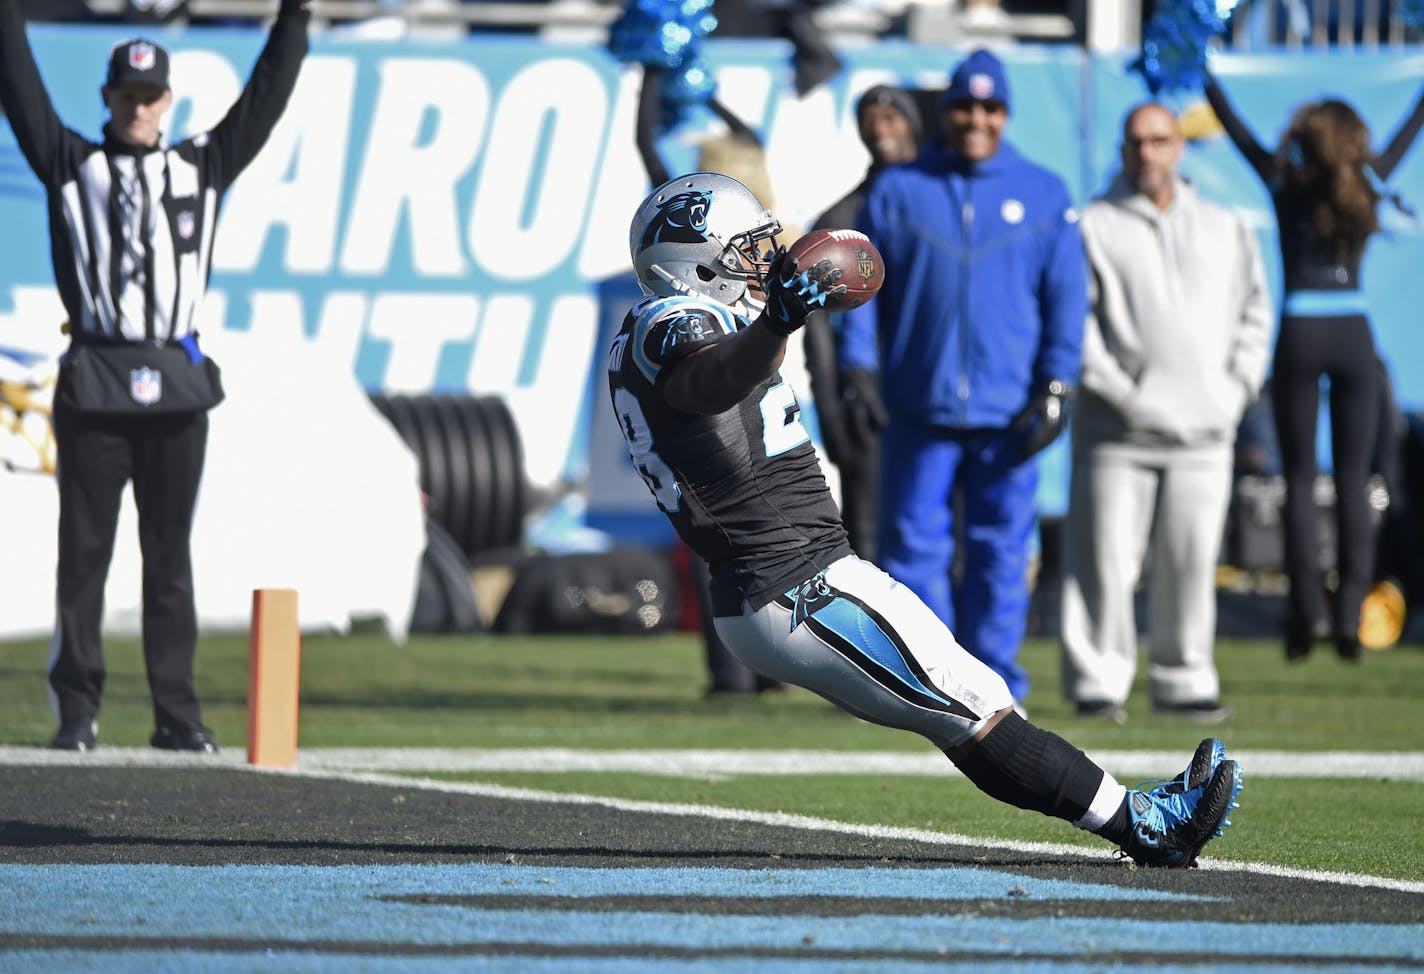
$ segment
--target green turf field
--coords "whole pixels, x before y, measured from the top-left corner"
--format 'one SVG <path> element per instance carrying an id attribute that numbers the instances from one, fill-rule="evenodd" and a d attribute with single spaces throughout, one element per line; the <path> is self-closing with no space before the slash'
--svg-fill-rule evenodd
<path id="1" fill-rule="evenodd" d="M 691 635 L 645 638 L 417 638 L 400 647 L 378 636 L 308 637 L 303 641 L 300 743 L 303 747 L 708 748 L 927 752 L 929 745 L 912 735 L 863 724 L 799 689 L 752 697 L 705 699 L 700 642 Z M 1346 665 L 1323 651 L 1301 665 L 1286 666 L 1275 642 L 1226 641 L 1217 648 L 1225 699 L 1236 707 L 1237 717 L 1210 732 L 1186 721 L 1150 717 L 1141 692 L 1130 702 L 1127 726 L 1080 722 L 1058 695 L 1056 646 L 1036 640 L 1024 648 L 1035 689 L 1027 702 L 1033 719 L 1088 750 L 1190 750 L 1201 736 L 1214 732 L 1233 750 L 1339 751 L 1424 751 L 1424 652 L 1415 646 L 1371 654 L 1359 665 Z M 1014 839 L 1101 843 L 1058 822 L 999 805 L 959 778 L 825 776 L 694 779 L 586 771 L 582 773 L 487 773 L 468 777 L 502 784 L 660 801 L 695 802 Z M 1424 880 L 1424 833 L 1416 827 L 1424 802 L 1424 783 L 1361 779 L 1289 779 L 1250 774 L 1232 830 L 1210 848 L 1210 856 Z M 38 641 L 0 644 L 0 744 L 42 745 L 53 730 L 43 676 L 49 645 Z M 204 638 L 199 652 L 198 685 L 209 722 L 225 749 L 241 749 L 245 736 L 246 639 L 236 636 Z M 100 731 L 101 745 L 143 745 L 152 726 L 139 646 L 133 639 L 109 643 L 110 673 Z"/>

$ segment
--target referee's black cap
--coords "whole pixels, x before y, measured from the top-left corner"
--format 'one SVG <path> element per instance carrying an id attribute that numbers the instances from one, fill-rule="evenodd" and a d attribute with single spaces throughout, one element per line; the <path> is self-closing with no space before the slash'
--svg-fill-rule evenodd
<path id="1" fill-rule="evenodd" d="M 132 38 L 121 42 L 113 47 L 110 54 L 105 86 L 111 88 L 118 88 L 131 84 L 147 84 L 163 89 L 169 89 L 169 54 L 165 49 L 143 38 Z"/>

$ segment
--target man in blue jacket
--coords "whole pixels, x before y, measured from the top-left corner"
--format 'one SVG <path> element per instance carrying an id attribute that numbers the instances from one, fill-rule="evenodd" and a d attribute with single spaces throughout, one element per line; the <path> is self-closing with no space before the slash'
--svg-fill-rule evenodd
<path id="1" fill-rule="evenodd" d="M 1036 455 L 1061 432 L 1078 370 L 1087 299 L 1086 264 L 1075 212 L 1062 179 L 1021 156 L 1003 137 L 1011 105 L 1004 66 L 993 54 L 979 49 L 958 65 L 943 98 L 944 143 L 929 147 L 912 163 L 887 170 L 871 189 L 858 223 L 885 257 L 887 285 L 875 300 L 848 315 L 839 338 L 839 368 L 879 370 L 886 426 L 883 432 L 878 560 L 882 568 L 911 587 L 953 630 L 968 649 L 1002 676 L 1020 704 L 1029 685 L 1017 658 L 1028 612 L 1027 547 L 1035 523 Z M 956 534 L 963 539 L 962 570 L 951 579 Z M 955 531 L 956 509 L 964 523 Z"/>

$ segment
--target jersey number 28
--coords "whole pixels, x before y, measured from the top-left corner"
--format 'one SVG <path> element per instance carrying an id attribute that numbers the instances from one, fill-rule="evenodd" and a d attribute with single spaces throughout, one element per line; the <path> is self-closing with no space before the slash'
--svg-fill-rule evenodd
<path id="1" fill-rule="evenodd" d="M 670 467 L 653 448 L 651 432 L 637 398 L 621 386 L 613 391 L 614 406 L 628 444 L 634 467 L 651 491 L 659 507 L 669 514 L 680 509 L 680 488 Z M 800 411 L 793 392 L 785 382 L 770 386 L 758 404 L 762 419 L 763 446 L 767 457 L 774 457 L 808 441 L 810 436 L 800 421 Z"/>

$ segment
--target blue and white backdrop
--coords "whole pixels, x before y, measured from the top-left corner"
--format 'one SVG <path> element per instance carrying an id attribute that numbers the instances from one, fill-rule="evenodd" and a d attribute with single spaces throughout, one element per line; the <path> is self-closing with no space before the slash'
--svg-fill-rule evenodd
<path id="1" fill-rule="evenodd" d="M 465 392 L 503 395 L 519 421 L 531 481 L 543 485 L 573 484 L 605 524 L 632 524 L 652 510 L 646 493 L 627 472 L 621 446 L 594 414 L 606 398 L 599 377 L 603 339 L 628 302 L 626 221 L 647 188 L 633 140 L 639 71 L 618 65 L 603 48 L 497 37 L 445 43 L 316 39 L 291 104 L 268 145 L 228 194 L 220 222 L 204 331 L 211 349 L 250 366 L 230 370 L 226 434 L 213 448 L 256 436 L 269 444 L 284 430 L 246 430 L 241 404 L 283 390 L 288 437 L 330 437 L 331 410 L 319 409 L 324 427 L 308 430 L 301 415 L 313 405 L 303 391 L 342 381 L 369 392 Z M 778 213 L 802 226 L 859 180 L 867 162 L 852 118 L 855 95 L 877 81 L 938 88 L 962 50 L 891 44 L 845 50 L 846 71 L 802 98 L 792 87 L 788 48 L 777 42 L 708 42 L 703 46 L 724 102 L 765 136 Z M 1130 54 L 1093 57 L 1072 48 L 1018 47 L 1004 51 L 1015 99 L 1008 136 L 1025 154 L 1059 170 L 1080 202 L 1104 186 L 1114 167 L 1121 114 L 1146 91 L 1125 67 Z M 1296 102 L 1327 90 L 1353 101 L 1382 141 L 1408 111 L 1424 73 L 1424 54 L 1291 54 L 1222 58 L 1218 73 L 1263 142 L 1272 142 Z M 61 350 L 63 313 L 51 283 L 44 198 L 5 125 L 0 125 L 0 341 L 11 370 L 40 367 Z M 1381 344 L 1403 402 L 1424 407 L 1423 349 L 1411 283 L 1424 255 L 1419 225 L 1397 220 L 1370 253 L 1366 281 Z M 172 51 L 175 102 L 167 130 L 176 139 L 215 123 L 237 94 L 264 37 L 261 31 L 193 31 L 153 36 Z M 107 49 L 121 35 L 107 29 L 34 26 L 30 39 L 57 109 L 72 129 L 95 136 L 103 120 L 98 90 Z M 1262 187 L 1224 138 L 1209 135 L 1192 143 L 1183 168 L 1205 193 L 1240 207 L 1259 229 L 1276 287 L 1273 219 Z M 1060 513 L 1066 498 L 1066 451 L 1060 445 L 1049 455 L 1039 507 Z M 672 167 L 693 163 L 696 141 L 714 123 L 695 119 L 663 140 Z M 1424 169 L 1414 152 L 1394 180 L 1407 198 L 1424 207 Z M 13 508 L 32 502 L 5 497 L 0 523 L 7 547 L 34 518 Z M 261 449 L 252 449 L 237 482 L 267 475 Z M 225 472 L 209 471 L 202 506 L 225 488 Z M 786 369 L 804 402 L 810 400 L 803 369 L 794 361 Z M 22 542 L 53 548 L 53 523 Z M 296 361 L 303 370 L 284 384 L 275 379 Z M 403 628 L 398 603 L 381 612 Z M 245 597 L 251 577 L 230 584 Z M 314 369 L 333 373 L 307 384 Z"/>

